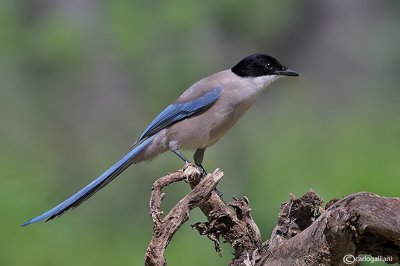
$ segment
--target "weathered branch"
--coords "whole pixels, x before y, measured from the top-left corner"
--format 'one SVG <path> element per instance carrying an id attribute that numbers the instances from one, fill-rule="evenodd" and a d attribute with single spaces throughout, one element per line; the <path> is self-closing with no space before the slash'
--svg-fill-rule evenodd
<path id="1" fill-rule="evenodd" d="M 287 203 L 282 206 L 277 226 L 273 232 L 271 239 L 266 246 L 257 265 L 346 265 L 343 260 L 345 255 L 349 255 L 355 258 L 361 254 L 369 254 L 373 256 L 381 256 L 389 259 L 391 263 L 400 263 L 400 199 L 381 197 L 371 193 L 363 192 L 352 194 L 331 204 L 325 212 L 321 208 L 321 199 L 313 192 L 309 192 L 300 199 L 294 197 Z M 320 217 L 313 221 L 318 216 Z"/>
<path id="2" fill-rule="evenodd" d="M 207 222 L 199 222 L 191 226 L 213 241 L 217 252 L 221 255 L 219 244 L 221 237 L 233 247 L 235 257 L 229 265 L 346 265 L 343 260 L 344 255 L 357 257 L 362 254 L 369 254 L 373 256 L 380 256 L 389 259 L 391 263 L 400 263 L 400 199 L 380 197 L 374 194 L 365 192 L 352 194 L 340 200 L 331 200 L 324 209 L 323 202 L 318 195 L 310 191 L 300 198 L 292 195 L 289 202 L 282 205 L 277 224 L 269 240 L 263 243 L 257 226 L 251 217 L 249 203 L 247 197 L 235 198 L 232 203 L 225 203 L 215 187 L 223 176 L 222 172 L 218 169 L 202 179 L 196 167 L 192 165 L 186 165 L 183 169 L 158 179 L 153 185 L 150 203 L 150 212 L 153 222 L 153 236 L 146 253 L 145 261 L 146 265 L 165 265 L 164 252 L 170 240 L 179 227 L 188 220 L 190 210 L 196 207 L 200 208 L 207 218 Z M 193 190 L 181 200 L 174 207 L 168 214 L 161 218 L 162 213 L 160 207 L 164 195 L 160 192 L 164 187 L 183 180 L 187 181 L 191 186 Z"/>
<path id="3" fill-rule="evenodd" d="M 165 265 L 164 252 L 171 239 L 180 226 L 189 219 L 189 212 L 200 204 L 204 200 L 208 198 L 211 192 L 222 178 L 223 174 L 218 168 L 210 175 L 208 175 L 200 181 L 199 186 L 195 188 L 174 206 L 171 210 L 165 217 L 161 219 L 160 216 L 162 213 L 160 209 L 161 202 L 164 196 L 161 192 L 162 188 L 172 183 L 188 179 L 193 175 L 197 175 L 198 173 L 191 171 L 179 171 L 160 178 L 153 184 L 150 205 L 150 211 L 153 221 L 153 236 L 146 253 L 145 260 L 145 265 Z"/>
<path id="4" fill-rule="evenodd" d="M 234 198 L 234 202 L 228 204 L 224 202 L 219 191 L 215 189 L 207 200 L 200 204 L 199 207 L 207 218 L 208 222 L 199 222 L 191 226 L 198 230 L 201 235 L 205 235 L 214 242 L 215 248 L 220 257 L 222 254 L 219 243 L 219 239 L 223 238 L 226 242 L 230 243 L 234 250 L 234 255 L 238 256 L 244 252 L 261 248 L 262 244 L 261 235 L 259 230 L 256 224 L 253 220 L 250 213 L 249 201 L 246 197 L 240 198 Z M 193 179 L 190 184 L 192 188 L 197 186 L 198 179 Z"/>

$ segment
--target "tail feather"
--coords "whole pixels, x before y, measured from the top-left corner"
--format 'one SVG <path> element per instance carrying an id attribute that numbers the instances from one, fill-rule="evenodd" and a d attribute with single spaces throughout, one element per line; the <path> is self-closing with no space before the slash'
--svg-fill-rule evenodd
<path id="1" fill-rule="evenodd" d="M 152 136 L 144 141 L 132 150 L 111 167 L 101 175 L 85 187 L 78 192 L 61 203 L 48 211 L 40 215 L 25 222 L 22 226 L 26 226 L 32 223 L 38 222 L 44 220 L 48 221 L 60 216 L 69 210 L 75 208 L 93 195 L 98 191 L 109 183 L 117 177 L 133 163 L 133 159 L 144 149 L 152 143 L 154 136 Z"/>

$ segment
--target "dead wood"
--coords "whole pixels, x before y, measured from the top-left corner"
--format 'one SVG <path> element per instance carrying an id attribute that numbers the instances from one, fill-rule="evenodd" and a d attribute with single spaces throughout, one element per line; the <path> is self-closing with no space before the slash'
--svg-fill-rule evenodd
<path id="1" fill-rule="evenodd" d="M 173 235 L 189 218 L 189 213 L 194 207 L 199 207 L 207 218 L 207 222 L 198 222 L 191 226 L 201 234 L 208 237 L 214 244 L 217 254 L 222 255 L 219 242 L 222 240 L 232 244 L 234 258 L 230 261 L 230 265 L 349 265 L 357 265 L 361 255 L 367 254 L 381 258 L 389 263 L 400 263 L 400 199 L 383 197 L 378 196 L 372 193 L 364 192 L 355 193 L 338 200 L 331 200 L 325 207 L 321 198 L 311 190 L 299 198 L 293 195 L 281 207 L 277 223 L 269 240 L 263 243 L 258 227 L 252 218 L 248 198 L 236 198 L 230 203 L 226 203 L 222 198 L 216 187 L 223 176 L 222 172 L 218 169 L 202 178 L 196 167 L 192 165 L 186 165 L 183 169 L 160 178 L 153 184 L 150 203 L 150 212 L 153 222 L 153 235 L 148 247 L 145 257 L 145 265 L 166 265 L 164 254 L 166 248 Z M 160 208 L 164 195 L 161 190 L 172 183 L 186 180 L 193 189 L 164 216 Z"/>

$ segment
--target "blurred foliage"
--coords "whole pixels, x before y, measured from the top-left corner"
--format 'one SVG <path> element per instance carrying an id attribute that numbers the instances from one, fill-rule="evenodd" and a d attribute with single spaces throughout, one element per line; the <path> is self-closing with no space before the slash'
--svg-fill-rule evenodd
<path id="1" fill-rule="evenodd" d="M 157 3 L 149 1 L 72 1 L 20 0 L 0 2 L 0 73 L 2 83 L 0 93 L 1 143 L 0 206 L 2 213 L 0 252 L 0 265 L 140 265 L 151 234 L 151 223 L 147 208 L 151 184 L 155 178 L 181 167 L 181 162 L 171 154 L 162 155 L 152 162 L 135 166 L 81 207 L 56 221 L 23 228 L 19 225 L 69 196 L 98 175 L 121 156 L 150 120 L 188 86 L 206 75 L 230 67 L 243 57 L 256 52 L 267 52 L 302 74 L 301 78 L 281 80 L 262 95 L 255 105 L 229 134 L 206 153 L 205 164 L 207 169 L 222 168 L 226 174 L 219 187 L 228 201 L 233 195 L 245 195 L 249 197 L 255 217 L 266 240 L 275 223 L 280 204 L 288 198 L 289 193 L 300 195 L 312 188 L 326 200 L 358 191 L 369 191 L 386 196 L 399 196 L 400 158 L 399 140 L 400 136 L 399 47 L 400 5 L 398 1 L 316 1 L 215 1 L 211 2 L 179 1 Z M 226 265 L 232 253 L 229 245 L 224 246 L 224 256 L 220 259 L 214 252 L 212 243 L 195 232 L 186 224 L 175 236 L 166 253 L 169 265 Z M 184 184 L 168 189 L 165 207 L 169 207 L 189 190 Z M 198 210 L 191 215 L 191 223 L 205 219 Z"/>

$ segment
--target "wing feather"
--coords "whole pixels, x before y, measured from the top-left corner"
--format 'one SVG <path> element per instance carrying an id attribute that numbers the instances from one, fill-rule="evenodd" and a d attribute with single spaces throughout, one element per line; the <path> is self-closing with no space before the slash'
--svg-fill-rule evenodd
<path id="1" fill-rule="evenodd" d="M 212 89 L 212 90 L 193 100 L 185 102 L 177 102 L 172 104 L 167 107 L 151 122 L 138 139 L 135 144 L 157 133 L 163 129 L 179 121 L 194 115 L 212 106 L 218 99 L 220 95 L 223 86 L 219 85 Z"/>

